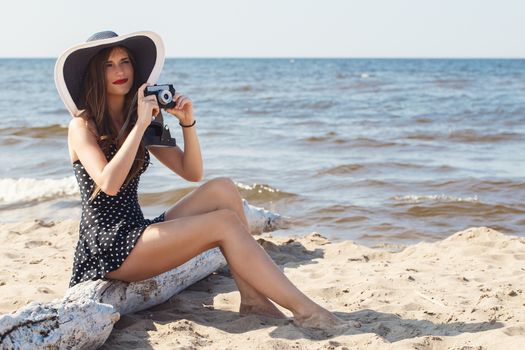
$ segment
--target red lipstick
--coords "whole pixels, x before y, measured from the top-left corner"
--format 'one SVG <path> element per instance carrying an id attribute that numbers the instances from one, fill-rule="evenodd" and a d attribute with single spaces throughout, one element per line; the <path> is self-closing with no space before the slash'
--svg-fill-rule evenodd
<path id="1" fill-rule="evenodd" d="M 128 80 L 129 79 L 119 79 L 121 80 L 114 81 L 113 84 L 120 84 L 118 85 L 126 83 Z"/>

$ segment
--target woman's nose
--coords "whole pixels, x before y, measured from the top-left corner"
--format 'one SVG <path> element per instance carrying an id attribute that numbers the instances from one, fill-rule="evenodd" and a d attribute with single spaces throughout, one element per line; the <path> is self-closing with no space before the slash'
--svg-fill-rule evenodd
<path id="1" fill-rule="evenodd" d="M 115 73 L 118 75 L 122 75 L 124 72 L 123 66 L 119 64 L 117 65 L 116 66 Z"/>

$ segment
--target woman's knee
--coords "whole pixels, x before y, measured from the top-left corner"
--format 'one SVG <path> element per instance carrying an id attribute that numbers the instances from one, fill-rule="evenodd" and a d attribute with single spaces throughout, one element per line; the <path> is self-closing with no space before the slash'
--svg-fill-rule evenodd
<path id="1" fill-rule="evenodd" d="M 228 209 L 221 209 L 216 211 L 216 215 L 218 216 L 218 231 L 221 233 L 222 239 L 239 234 L 244 234 L 246 229 L 243 222 L 239 216 L 234 210 Z"/>
<path id="2" fill-rule="evenodd" d="M 209 180 L 207 184 L 220 196 L 238 196 L 239 194 L 237 187 L 233 181 L 228 177 L 218 177 L 213 179 Z"/>

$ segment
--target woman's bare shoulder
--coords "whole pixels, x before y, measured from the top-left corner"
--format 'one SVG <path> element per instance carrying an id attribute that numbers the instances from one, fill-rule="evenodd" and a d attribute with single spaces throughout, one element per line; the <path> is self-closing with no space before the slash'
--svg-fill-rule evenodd
<path id="1" fill-rule="evenodd" d="M 77 151 L 76 147 L 84 147 L 89 144 L 97 145 L 98 135 L 94 121 L 80 117 L 74 117 L 70 122 L 68 128 L 68 145 L 70 156 L 72 162 L 78 160 Z"/>
<path id="2" fill-rule="evenodd" d="M 95 134 L 96 134 L 96 127 L 94 122 L 90 119 L 79 117 L 75 117 L 74 119 L 73 117 L 69 124 L 69 129 L 70 131 L 77 128 L 84 128 Z"/>

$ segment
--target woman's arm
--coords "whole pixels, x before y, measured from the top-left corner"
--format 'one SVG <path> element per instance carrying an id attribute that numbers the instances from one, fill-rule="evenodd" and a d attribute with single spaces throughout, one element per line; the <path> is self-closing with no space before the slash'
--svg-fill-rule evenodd
<path id="1" fill-rule="evenodd" d="M 199 142 L 196 131 L 196 126 L 190 127 L 182 127 L 184 142 L 184 153 L 179 147 L 169 148 L 150 148 L 151 153 L 167 167 L 188 181 L 200 181 L 203 176 L 203 164 Z M 192 101 L 184 95 L 176 94 L 174 98 L 176 105 L 170 109 L 166 109 L 167 112 L 177 117 L 182 125 L 191 125 L 194 121 Z"/>
<path id="2" fill-rule="evenodd" d="M 184 150 L 183 152 L 179 147 L 152 147 L 148 149 L 159 161 L 172 171 L 188 181 L 199 182 L 203 177 L 203 164 L 199 142 L 195 127 L 195 126 L 188 128 L 183 128 Z"/>
<path id="3" fill-rule="evenodd" d="M 104 154 L 98 145 L 96 136 L 85 126 L 85 122 L 80 118 L 74 118 L 69 125 L 69 129 L 68 138 L 70 145 L 91 178 L 101 187 L 102 191 L 111 196 L 113 196 L 117 194 L 132 166 L 137 150 L 144 132 L 139 126 L 135 125 L 119 150 L 112 159 L 108 162 Z"/>

